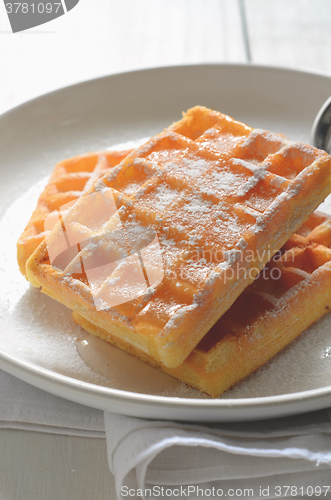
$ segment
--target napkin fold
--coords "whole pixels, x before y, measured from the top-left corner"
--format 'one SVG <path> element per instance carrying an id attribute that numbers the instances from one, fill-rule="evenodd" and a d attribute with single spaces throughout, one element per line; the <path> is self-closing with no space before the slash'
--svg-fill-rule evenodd
<path id="1" fill-rule="evenodd" d="M 167 498 L 186 497 L 192 499 L 230 497 L 268 498 L 309 497 L 331 498 L 331 412 L 327 410 L 305 415 L 259 422 L 199 425 L 160 421 L 151 421 L 105 413 L 105 421 L 109 466 L 115 477 L 118 498 Z"/>
<path id="2" fill-rule="evenodd" d="M 44 392 L 0 370 L 0 428 L 12 428 L 89 437 L 106 438 L 110 471 L 114 474 L 118 499 L 180 498 L 200 499 L 213 498 L 331 498 L 331 410 L 325 410 L 303 415 L 258 422 L 209 424 L 204 425 L 163 421 L 154 421 L 112 414 L 71 402 Z"/>

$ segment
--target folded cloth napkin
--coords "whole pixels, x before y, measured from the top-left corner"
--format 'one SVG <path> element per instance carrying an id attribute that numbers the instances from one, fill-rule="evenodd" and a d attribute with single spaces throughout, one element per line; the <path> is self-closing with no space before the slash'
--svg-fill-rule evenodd
<path id="1" fill-rule="evenodd" d="M 238 498 L 318 498 L 331 498 L 331 409 L 298 416 L 261 422 L 201 425 L 162 421 L 152 421 L 112 414 L 77 404 L 46 393 L 0 370 L 0 428 L 13 428 L 82 436 L 106 438 L 110 468 L 115 477 L 118 498 L 183 498 L 198 499 L 227 497 Z"/>
<path id="2" fill-rule="evenodd" d="M 198 425 L 161 421 L 151 421 L 105 413 L 105 425 L 109 464 L 115 478 L 118 498 L 182 498 L 199 499 L 228 497 L 261 499 L 266 498 L 331 498 L 331 411 L 326 410 L 299 416 L 258 422 Z"/>

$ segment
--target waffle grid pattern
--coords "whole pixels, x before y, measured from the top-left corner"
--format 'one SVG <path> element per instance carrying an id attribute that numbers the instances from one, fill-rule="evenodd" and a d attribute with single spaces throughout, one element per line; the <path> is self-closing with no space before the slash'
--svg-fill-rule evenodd
<path id="1" fill-rule="evenodd" d="M 291 237 L 279 253 L 274 256 L 261 272 L 256 281 L 247 288 L 213 328 L 204 338 L 196 348 L 208 353 L 224 336 L 233 330 L 235 335 L 239 335 L 249 328 L 253 328 L 257 318 L 264 316 L 269 311 L 273 311 L 273 314 L 281 313 L 282 309 L 287 303 L 292 293 L 299 293 L 302 286 L 306 286 L 312 275 L 325 265 L 331 269 L 331 217 L 316 211 L 296 234 Z M 217 330 L 219 338 L 214 335 Z"/>
<path id="2" fill-rule="evenodd" d="M 159 237 L 165 274 L 165 278 L 159 286 L 148 290 L 137 299 L 114 307 L 100 316 L 102 326 L 114 315 L 134 333 L 137 345 L 169 366 L 177 366 L 184 360 L 218 318 L 229 308 L 239 294 L 256 276 L 228 279 L 222 289 L 221 278 L 230 269 L 238 269 L 238 255 L 243 257 L 242 261 L 245 268 L 255 268 L 257 273 L 277 250 L 298 227 L 330 190 L 330 178 L 325 173 L 326 164 L 330 164 L 329 157 L 314 148 L 298 143 L 291 143 L 282 136 L 259 130 L 254 130 L 219 113 L 198 107 L 191 109 L 182 120 L 132 153 L 107 175 L 94 185 L 93 191 L 96 195 L 108 188 L 114 198 L 118 211 L 94 227 L 77 222 L 77 216 L 84 214 L 84 196 L 75 206 L 79 209 L 69 211 L 65 226 L 72 217 L 80 242 L 93 240 L 93 252 L 107 254 L 107 248 L 112 248 L 105 260 L 114 261 L 114 250 L 117 258 L 127 257 L 142 249 L 145 243 L 145 233 L 153 229 Z M 83 262 L 91 256 L 91 245 L 87 244 L 72 260 L 68 253 L 68 262 L 62 265 L 62 272 L 53 266 L 49 280 L 50 267 L 44 247 L 41 257 L 33 258 L 35 275 L 47 277 L 38 281 L 51 296 L 53 292 L 48 286 L 50 282 L 71 284 L 74 297 L 78 292 L 77 278 L 81 278 L 83 296 L 89 293 Z M 323 188 L 304 206 L 309 191 L 318 180 Z M 262 249 L 263 256 L 247 263 L 247 250 Z M 99 287 L 109 289 L 113 278 L 111 274 Z M 125 245 L 116 232 L 120 223 L 125 235 Z M 69 273 L 75 277 L 75 283 L 64 279 Z M 314 170 L 319 159 L 322 166 Z M 300 214 L 296 208 L 301 203 Z"/>
<path id="3" fill-rule="evenodd" d="M 323 315 L 329 312 L 331 307 L 331 216 L 316 212 L 308 220 L 287 242 L 280 253 L 266 265 L 255 282 L 245 289 L 232 306 L 206 335 L 182 366 L 172 372 L 173 375 L 216 397 L 264 364 Z"/>
<path id="4" fill-rule="evenodd" d="M 30 219 L 17 244 L 17 254 L 19 267 L 23 275 L 25 275 L 25 266 L 28 258 L 44 239 L 46 235 L 44 227 L 45 219 L 54 211 L 68 203 L 72 203 L 85 193 L 90 190 L 94 183 L 122 160 L 130 151 L 107 151 L 76 156 L 58 163 L 54 169 L 50 179 L 38 200 L 37 206 Z"/>
<path id="5" fill-rule="evenodd" d="M 218 397 L 226 390 L 243 379 L 264 364 L 296 338 L 307 328 L 324 314 L 329 312 L 331 307 L 331 216 L 316 212 L 308 220 L 290 239 L 278 254 L 264 268 L 257 279 L 238 297 L 233 305 L 212 328 L 182 365 L 174 369 L 158 366 L 165 372 L 214 397 Z M 91 334 L 104 338 L 114 345 L 155 366 L 155 360 L 146 356 L 143 352 L 132 350 L 131 346 L 117 338 L 101 331 L 99 327 L 88 322 L 75 312 L 74 320 Z"/>

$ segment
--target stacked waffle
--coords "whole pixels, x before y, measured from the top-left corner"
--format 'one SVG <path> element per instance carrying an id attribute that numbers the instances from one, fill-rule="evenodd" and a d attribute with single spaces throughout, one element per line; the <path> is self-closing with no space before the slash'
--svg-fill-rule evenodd
<path id="1" fill-rule="evenodd" d="M 68 173 L 83 171 L 103 162 L 104 155 L 92 155 L 62 162 L 62 182 L 52 182 L 62 186 L 63 199 L 52 206 L 47 189 L 41 199 L 49 211 L 31 220 L 19 243 L 20 266 L 32 284 L 73 310 L 75 321 L 89 332 L 133 354 L 166 372 L 215 397 L 263 364 L 327 311 L 330 301 L 331 281 L 331 227 L 327 217 L 311 214 L 331 190 L 331 158 L 325 153 L 307 145 L 290 142 L 283 136 L 251 128 L 220 113 L 201 107 L 194 107 L 181 120 L 130 153 L 115 167 L 116 161 L 107 160 L 108 172 L 91 186 L 85 181 L 76 189 L 75 178 L 68 182 Z M 43 240 L 25 264 L 26 257 L 31 253 L 29 239 L 37 231 Z M 78 198 L 77 191 L 86 193 Z"/>
<path id="2" fill-rule="evenodd" d="M 44 239 L 46 234 L 45 229 L 45 221 L 47 218 L 50 231 L 52 214 L 61 207 L 66 204 L 76 200 L 93 186 L 94 182 L 105 174 L 113 167 L 119 163 L 130 151 L 126 151 L 108 151 L 78 156 L 61 162 L 57 164 L 44 191 L 39 198 L 37 206 L 30 219 L 28 224 L 17 243 L 17 258 L 20 270 L 23 275 L 27 275 L 25 268 L 27 259 L 31 256 L 33 252 Z M 56 218 L 53 219 L 55 224 Z"/>

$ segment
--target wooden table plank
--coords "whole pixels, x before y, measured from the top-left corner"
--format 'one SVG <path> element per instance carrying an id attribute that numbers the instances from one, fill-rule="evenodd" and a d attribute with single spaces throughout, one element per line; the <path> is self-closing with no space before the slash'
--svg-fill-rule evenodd
<path id="1" fill-rule="evenodd" d="M 0 82 L 0 112 L 28 99 L 57 88 L 79 81 L 115 72 L 153 66 L 193 63 L 227 61 L 246 62 L 242 35 L 240 14 L 237 1 L 229 0 L 208 0 L 208 7 L 205 0 L 141 0 L 97 0 L 83 0 L 67 14 L 45 25 L 21 33 L 11 34 L 3 3 L 0 3 L 0 67 L 2 71 Z"/>
<path id="2" fill-rule="evenodd" d="M 0 0 L 0 112 L 22 101 L 70 83 L 115 72 L 159 65 L 207 62 L 246 62 L 246 56 L 240 9 L 240 2 L 244 7 L 247 26 L 247 40 L 253 62 L 326 71 L 331 72 L 330 43 L 331 3 L 327 0 L 274 0 L 270 2 L 263 0 L 97 0 L 81 0 L 75 9 L 57 20 L 24 33 L 12 34 L 3 4 Z M 109 471 L 106 459 L 106 442 L 101 440 L 1 429 L 0 434 L 0 496 L 2 500 L 21 498 L 26 500 L 81 499 L 115 499 L 114 480 Z"/>
<path id="3" fill-rule="evenodd" d="M 246 13 L 248 35 L 252 62 L 262 64 L 282 66 L 331 73 L 331 2 L 327 0 L 297 0 L 293 1 L 283 0 L 266 1 L 262 0 L 243 0 Z"/>
<path id="4" fill-rule="evenodd" d="M 96 439 L 7 429 L 2 429 L 0 433 L 0 500 L 106 500 L 116 500 L 114 479 L 108 467 L 105 439 Z"/>
<path id="5" fill-rule="evenodd" d="M 246 62 L 240 14 L 237 0 L 174 0 L 83 0 L 69 13 L 47 24 L 22 33 L 12 34 L 3 4 L 0 0 L 0 112 L 28 99 L 57 88 L 79 81 L 115 72 L 153 66 L 207 62 Z M 115 499 L 114 480 L 109 470 L 106 457 L 106 444 L 104 440 L 0 429 L 0 496 L 2 500 L 11 500 L 22 498 L 26 500 L 89 499 Z"/>

